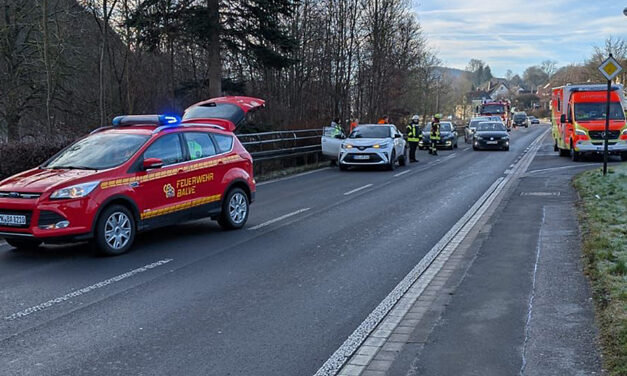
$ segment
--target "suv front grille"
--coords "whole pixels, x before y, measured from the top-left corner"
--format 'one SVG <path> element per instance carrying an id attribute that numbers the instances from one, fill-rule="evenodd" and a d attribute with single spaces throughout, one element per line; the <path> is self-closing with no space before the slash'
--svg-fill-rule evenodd
<path id="1" fill-rule="evenodd" d="M 35 193 L 13 192 L 9 192 L 4 191 L 0 192 L 0 198 L 6 198 L 27 199 L 35 199 L 40 197 L 42 195 L 39 193 Z"/>
<path id="2" fill-rule="evenodd" d="M 588 131 L 589 135 L 591 139 L 602 140 L 604 140 L 604 131 Z M 620 131 L 615 130 L 613 131 L 609 131 L 608 134 L 608 139 L 610 140 L 614 139 L 618 139 L 620 135 Z"/>
<path id="3" fill-rule="evenodd" d="M 362 153 L 358 154 L 347 154 L 344 160 L 345 162 L 356 163 L 374 163 L 382 161 L 382 160 L 378 154 L 374 153 Z M 356 159 L 355 156 L 362 156 L 364 155 L 368 155 L 370 157 L 367 159 Z"/>

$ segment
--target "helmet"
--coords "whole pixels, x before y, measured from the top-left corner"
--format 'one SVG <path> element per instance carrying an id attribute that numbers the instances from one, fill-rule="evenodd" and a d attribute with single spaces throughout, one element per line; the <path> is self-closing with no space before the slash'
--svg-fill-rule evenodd
<path id="1" fill-rule="evenodd" d="M 415 115 L 412 117 L 412 121 L 419 121 L 420 117 L 419 119 L 419 115 Z"/>
<path id="2" fill-rule="evenodd" d="M 434 117 L 436 119 L 440 120 L 442 118 L 442 114 L 438 113 L 439 114 L 435 114 Z"/>

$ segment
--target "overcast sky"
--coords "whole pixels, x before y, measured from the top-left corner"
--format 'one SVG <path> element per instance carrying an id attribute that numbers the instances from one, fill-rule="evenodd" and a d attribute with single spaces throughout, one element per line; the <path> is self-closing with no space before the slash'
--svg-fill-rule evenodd
<path id="1" fill-rule="evenodd" d="M 464 69 L 470 58 L 477 58 L 487 62 L 495 76 L 503 77 L 507 69 L 520 74 L 529 66 L 538 64 L 547 59 L 556 60 L 559 66 L 581 62 L 590 56 L 594 45 L 601 45 L 609 35 L 627 38 L 627 17 L 623 15 L 623 10 L 627 5 L 627 1 L 584 0 L 413 0 L 417 14 L 428 40 L 437 51 L 446 66 Z"/>

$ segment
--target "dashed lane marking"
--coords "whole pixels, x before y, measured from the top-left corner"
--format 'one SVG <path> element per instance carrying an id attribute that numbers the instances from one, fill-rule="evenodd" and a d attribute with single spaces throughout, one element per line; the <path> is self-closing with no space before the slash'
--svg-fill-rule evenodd
<path id="1" fill-rule="evenodd" d="M 394 177 L 398 177 L 408 173 L 412 171 L 411 170 L 408 170 L 401 172 L 394 175 Z"/>
<path id="2" fill-rule="evenodd" d="M 141 267 L 119 275 L 83 288 L 78 290 L 73 291 L 65 295 L 52 299 L 48 301 L 7 316 L 3 318 L 9 321 L 24 317 L 37 312 L 41 311 L 68 300 L 85 294 L 139 274 L 171 262 L 174 259 L 164 259 Z"/>
<path id="3" fill-rule="evenodd" d="M 355 193 L 373 186 L 373 184 L 368 184 L 363 186 L 349 191 L 344 193 L 345 196 Z"/>
<path id="4" fill-rule="evenodd" d="M 252 227 L 248 229 L 250 230 L 257 230 L 288 218 L 310 210 L 312 208 L 303 208 L 287 214 L 281 216 L 262 223 Z"/>

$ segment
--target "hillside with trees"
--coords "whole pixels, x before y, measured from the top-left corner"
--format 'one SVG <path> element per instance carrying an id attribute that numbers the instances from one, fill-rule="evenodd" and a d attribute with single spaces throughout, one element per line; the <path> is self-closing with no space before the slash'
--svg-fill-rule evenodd
<path id="1" fill-rule="evenodd" d="M 415 112 L 432 113 L 442 107 L 442 99 L 433 92 L 446 92 L 445 75 L 437 73 L 438 58 L 431 53 L 415 15 L 407 2 L 401 0 L 91 0 L 11 0 L 0 11 L 0 135 L 5 141 L 57 136 L 74 137 L 96 127 L 108 124 L 113 116 L 123 114 L 181 112 L 186 106 L 210 97 L 229 94 L 258 96 L 268 100 L 268 109 L 259 120 L 259 126 L 273 129 L 319 127 L 336 115 L 347 121 L 351 116 L 370 122 L 385 112 L 397 121 Z"/>

